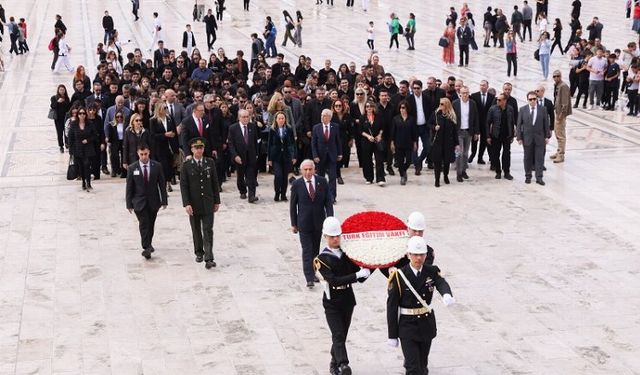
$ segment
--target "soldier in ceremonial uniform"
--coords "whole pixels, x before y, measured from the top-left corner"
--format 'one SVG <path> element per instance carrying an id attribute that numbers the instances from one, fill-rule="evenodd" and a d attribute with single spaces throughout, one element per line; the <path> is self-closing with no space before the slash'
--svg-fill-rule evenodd
<path id="1" fill-rule="evenodd" d="M 340 248 L 341 236 L 342 232 L 340 222 L 334 217 L 327 217 L 324 221 L 322 229 L 327 245 L 324 249 L 314 260 L 314 265 L 316 272 L 324 287 L 323 304 L 328 325 L 332 335 L 330 374 L 335 375 L 352 375 L 345 343 L 349 329 L 354 308 L 356 304 L 355 297 L 351 285 L 357 281 L 362 283 L 370 274 L 370 269 L 361 268 L 354 264 Z"/>
<path id="2" fill-rule="evenodd" d="M 407 231 L 410 238 L 414 236 L 423 237 L 426 226 L 426 221 L 423 214 L 419 212 L 415 211 L 409 215 L 407 222 Z M 389 277 L 390 272 L 392 272 L 397 268 L 401 268 L 410 263 L 409 259 L 406 255 L 398 261 L 394 267 L 388 268 L 383 268 L 379 270 L 386 276 L 384 277 Z M 427 246 L 426 264 L 432 265 L 434 261 L 434 252 L 433 248 L 428 245 Z"/>
<path id="3" fill-rule="evenodd" d="M 204 138 L 198 137 L 189 141 L 193 157 L 183 163 L 180 176 L 180 183 L 183 205 L 188 215 L 192 232 L 196 262 L 201 263 L 204 258 L 206 268 L 209 269 L 216 266 L 212 250 L 213 242 L 213 235 L 214 213 L 218 211 L 220 203 L 219 184 L 218 184 L 215 161 L 211 158 L 204 156 L 205 142 Z"/>
<path id="4" fill-rule="evenodd" d="M 451 294 L 451 290 L 445 279 L 440 276 L 439 267 L 425 264 L 427 253 L 427 246 L 423 237 L 415 236 L 408 241 L 408 256 L 410 263 L 396 270 L 389 278 L 387 309 L 388 335 L 388 344 L 393 347 L 397 347 L 399 338 L 405 360 L 404 365 L 407 375 L 423 375 L 428 374 L 428 357 L 432 340 L 436 335 L 436 322 L 433 310 L 429 306 L 432 299 L 434 288 L 442 295 L 443 303 L 448 306 L 456 301 Z"/>

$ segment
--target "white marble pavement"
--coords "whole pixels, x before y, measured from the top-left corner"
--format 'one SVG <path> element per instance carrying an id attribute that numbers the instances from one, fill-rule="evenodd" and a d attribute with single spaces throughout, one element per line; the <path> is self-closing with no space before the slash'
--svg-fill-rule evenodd
<path id="1" fill-rule="evenodd" d="M 134 41 L 125 50 L 150 44 L 151 13 L 157 9 L 165 23 L 169 47 L 178 46 L 184 23 L 191 22 L 191 1 L 141 1 L 141 21 L 132 24 L 129 0 L 14 0 L 1 2 L 8 15 L 27 17 L 31 52 L 23 57 L 3 56 L 8 70 L 0 75 L 0 374 L 327 374 L 330 339 L 320 301 L 322 291 L 304 288 L 297 238 L 288 232 L 287 204 L 272 202 L 271 176 L 261 176 L 257 206 L 240 200 L 231 183 L 226 185 L 215 227 L 215 252 L 219 266 L 210 272 L 193 262 L 187 219 L 181 207 L 178 190 L 170 195 L 168 210 L 160 212 L 152 261 L 141 258 L 135 217 L 124 209 L 123 180 L 107 178 L 94 183 L 95 193 L 82 192 L 78 183 L 64 181 L 66 156 L 58 154 L 53 125 L 46 119 L 48 100 L 59 82 L 70 84 L 70 75 L 50 73 L 48 44 L 56 12 L 68 24 L 73 64 L 95 65 L 94 46 L 103 37 L 99 22 L 105 8 L 113 15 L 123 38 Z M 431 172 L 418 178 L 410 174 L 408 186 L 400 187 L 398 176 L 388 178 L 388 187 L 366 186 L 355 164 L 347 171 L 335 212 L 342 218 L 361 210 L 383 210 L 404 217 L 415 208 L 424 212 L 428 221 L 427 237 L 459 303 L 448 309 L 435 300 L 440 331 L 431 353 L 431 374 L 640 374 L 640 341 L 637 287 L 640 273 L 637 228 L 639 203 L 637 159 L 640 155 L 640 123 L 619 113 L 578 110 L 569 122 L 567 162 L 558 166 L 548 162 L 545 187 L 524 184 L 520 148 L 513 146 L 514 181 L 496 181 L 485 166 L 471 166 L 471 180 L 434 189 Z M 249 34 L 261 30 L 266 13 L 279 21 L 282 7 L 305 14 L 304 48 L 280 48 L 291 62 L 300 54 L 312 55 L 316 64 L 330 57 L 336 66 L 343 61 L 365 62 L 365 23 L 374 19 L 382 64 L 397 77 L 460 76 L 475 90 L 481 78 L 498 87 L 507 78 L 503 51 L 491 48 L 473 53 L 469 69 L 443 68 L 437 43 L 449 2 L 371 1 L 368 12 L 346 9 L 341 0 L 332 8 L 309 1 L 253 0 L 248 14 L 236 0 L 227 2 L 228 13 L 219 30 L 217 46 L 224 46 L 229 55 L 250 45 Z M 347 345 L 355 374 L 402 374 L 401 352 L 386 347 L 385 279 L 378 272 L 356 290 L 358 304 Z M 605 25 L 603 43 L 608 47 L 621 47 L 634 38 L 619 0 L 584 2 L 582 22 L 597 14 Z M 385 22 L 390 11 L 398 11 L 403 22 L 410 10 L 417 15 L 416 51 L 387 51 Z M 540 68 L 531 57 L 534 46 L 521 44 L 520 76 L 513 80 L 516 96 L 524 106 L 524 94 L 541 80 Z M 568 22 L 569 2 L 551 1 L 550 14 Z M 552 68 L 566 69 L 566 57 L 552 56 Z M 468 1 L 478 19 L 487 2 Z M 195 26 L 197 41 L 204 43 L 204 29 Z M 514 2 L 499 1 L 491 5 L 510 9 Z"/>

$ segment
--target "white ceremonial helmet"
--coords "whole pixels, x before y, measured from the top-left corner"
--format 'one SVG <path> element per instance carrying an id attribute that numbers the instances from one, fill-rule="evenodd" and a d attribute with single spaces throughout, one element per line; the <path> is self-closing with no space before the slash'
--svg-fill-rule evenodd
<path id="1" fill-rule="evenodd" d="M 322 233 L 325 235 L 330 236 L 337 236 L 342 234 L 341 225 L 338 219 L 334 217 L 330 216 L 325 219 L 323 223 L 322 229 Z"/>
<path id="2" fill-rule="evenodd" d="M 413 254 L 426 254 L 427 252 L 427 246 L 426 242 L 423 237 L 418 236 L 414 236 L 409 239 L 409 240 L 407 244 L 407 252 Z"/>
<path id="3" fill-rule="evenodd" d="M 426 222 L 424 217 L 422 213 L 415 211 L 409 215 L 407 222 L 407 226 L 411 229 L 416 230 L 425 230 L 426 228 Z"/>

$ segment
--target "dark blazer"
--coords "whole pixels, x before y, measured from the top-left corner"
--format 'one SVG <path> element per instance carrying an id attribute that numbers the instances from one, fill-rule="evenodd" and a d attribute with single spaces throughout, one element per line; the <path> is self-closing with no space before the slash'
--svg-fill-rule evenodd
<path id="1" fill-rule="evenodd" d="M 296 156 L 295 149 L 296 151 L 293 130 L 288 126 L 284 126 L 284 137 L 280 137 L 278 128 L 271 128 L 269 132 L 268 141 L 268 160 L 279 163 L 287 163 L 291 164 L 292 159 Z"/>
<path id="2" fill-rule="evenodd" d="M 417 141 L 417 126 L 414 117 L 408 116 L 406 120 L 403 120 L 401 115 L 396 115 L 393 120 L 392 125 L 390 139 L 393 142 L 396 149 L 407 150 L 412 150 Z"/>
<path id="3" fill-rule="evenodd" d="M 425 125 L 433 111 L 431 102 L 429 97 L 423 93 L 421 95 L 422 108 L 425 116 Z M 407 109 L 410 116 L 417 120 L 417 115 L 416 100 L 415 95 L 409 95 L 407 98 Z"/>
<path id="4" fill-rule="evenodd" d="M 163 55 L 164 55 L 168 56 L 170 52 L 167 48 L 163 48 L 162 54 L 160 50 L 160 49 L 155 50 L 154 53 L 153 65 L 155 69 L 159 68 L 162 64 L 163 60 Z"/>
<path id="5" fill-rule="evenodd" d="M 182 197 L 183 207 L 191 204 L 194 214 L 201 215 L 214 214 L 214 204 L 220 204 L 219 185 L 217 175 L 215 162 L 212 158 L 204 157 L 202 163 L 202 167 L 198 167 L 196 160 L 193 158 L 183 163 L 180 175 L 180 188 Z"/>
<path id="6" fill-rule="evenodd" d="M 357 279 L 356 274 L 361 268 L 356 265 L 344 254 L 339 258 L 326 248 L 314 259 L 314 268 L 321 274 L 323 279 L 330 285 L 330 299 L 328 299 L 326 293 L 323 294 L 323 305 L 333 305 L 343 309 L 346 307 L 355 306 L 356 304 L 353 288 L 349 288 L 335 289 L 335 288 L 349 285 L 358 281 L 364 281 L 364 279 Z"/>
<path id="7" fill-rule="evenodd" d="M 453 163 L 455 160 L 455 148 L 459 143 L 457 129 L 457 125 L 449 119 L 443 116 L 440 112 L 436 112 L 430 119 L 428 122 L 431 128 L 431 132 L 433 135 L 430 153 L 431 160 L 435 163 Z M 439 130 L 435 130 L 436 125 L 440 126 Z"/>
<path id="8" fill-rule="evenodd" d="M 554 104 L 550 99 L 544 98 L 544 107 L 546 108 L 549 118 L 549 124 L 550 130 L 554 130 L 555 116 L 555 108 Z"/>
<path id="9" fill-rule="evenodd" d="M 185 156 L 193 155 L 192 154 L 190 145 L 190 141 L 195 138 L 202 136 L 206 141 L 205 148 L 205 155 L 211 155 L 211 146 L 209 140 L 209 125 L 206 118 L 203 117 L 202 120 L 203 134 L 201 136 L 198 130 L 198 126 L 192 115 L 184 118 L 181 124 L 182 129 L 180 136 L 180 143 L 183 150 Z"/>
<path id="10" fill-rule="evenodd" d="M 149 159 L 148 183 L 144 183 L 144 176 L 142 168 L 138 160 L 130 165 L 128 169 L 126 184 L 126 205 L 127 209 L 132 209 L 137 212 L 142 211 L 147 206 L 152 210 L 157 211 L 162 206 L 167 206 L 167 201 L 166 182 L 162 168 L 159 162 Z"/>
<path id="11" fill-rule="evenodd" d="M 326 109 L 330 109 L 331 103 L 329 99 L 325 98 L 321 103 L 316 99 L 309 100 L 305 105 L 303 113 L 305 117 L 304 124 L 304 129 L 299 132 L 305 133 L 311 131 L 313 126 L 321 121 L 321 114 L 322 110 Z"/>
<path id="12" fill-rule="evenodd" d="M 469 119 L 468 130 L 471 136 L 479 134 L 479 117 L 477 109 L 476 104 L 473 100 L 469 100 Z M 454 110 L 456 114 L 456 118 L 457 130 L 460 131 L 461 127 L 461 103 L 460 98 L 452 103 Z"/>
<path id="13" fill-rule="evenodd" d="M 152 156 L 153 156 L 155 160 L 172 160 L 173 155 L 179 151 L 177 130 L 175 124 L 170 116 L 166 116 L 167 125 L 166 126 L 166 130 L 163 124 L 159 119 L 153 118 L 150 121 L 150 131 Z M 172 131 L 177 135 L 172 138 L 167 138 L 164 133 Z"/>
<path id="14" fill-rule="evenodd" d="M 203 19 L 204 24 L 205 22 L 206 28 L 206 32 L 215 34 L 215 29 L 216 31 L 218 27 L 216 22 L 215 15 L 211 14 L 213 15 L 205 15 Z"/>
<path id="15" fill-rule="evenodd" d="M 422 95 L 427 97 L 431 106 L 431 110 L 428 115 L 430 115 L 438 109 L 439 104 L 439 100 L 447 96 L 445 90 L 441 88 L 436 87 L 434 91 L 430 91 L 427 89 L 423 90 Z M 427 120 L 428 118 L 430 116 L 427 116 Z"/>
<path id="16" fill-rule="evenodd" d="M 487 133 L 487 137 L 500 138 L 500 130 L 502 126 L 507 126 L 507 138 L 513 138 L 514 134 L 515 125 L 515 121 L 518 118 L 513 115 L 513 110 L 511 106 L 507 105 L 505 109 L 507 112 L 507 124 L 502 124 L 502 111 L 500 107 L 496 104 L 491 107 L 487 116 L 487 121 L 486 125 Z"/>
<path id="17" fill-rule="evenodd" d="M 478 112 L 479 125 L 479 129 L 480 133 L 483 137 L 486 137 L 486 122 L 487 114 L 490 108 L 494 104 L 495 96 L 487 92 L 484 105 L 483 107 L 482 100 L 482 95 L 480 91 L 474 93 L 470 96 L 472 100 L 476 103 L 476 107 Z"/>
<path id="18" fill-rule="evenodd" d="M 228 134 L 228 145 L 230 156 L 232 160 L 237 156 L 239 156 L 244 164 L 254 164 L 257 162 L 258 136 L 257 126 L 253 123 L 250 122 L 247 126 L 248 136 L 248 143 L 245 143 L 240 123 L 238 122 L 230 126 Z"/>
<path id="19" fill-rule="evenodd" d="M 296 227 L 302 232 L 316 232 L 321 231 L 323 222 L 327 216 L 333 216 L 333 198 L 331 195 L 327 181 L 324 177 L 315 175 L 315 199 L 312 201 L 307 188 L 305 178 L 299 178 L 293 182 L 291 187 L 290 214 L 291 226 Z"/>
<path id="20" fill-rule="evenodd" d="M 407 315 L 398 315 L 399 307 L 410 308 L 419 308 L 423 307 L 399 274 L 395 272 L 389 277 L 387 309 L 388 337 L 420 341 L 429 341 L 437 335 L 435 315 L 433 311 L 426 316 L 422 315 L 413 316 Z M 419 279 L 413 272 L 412 267 L 408 264 L 399 268 L 417 292 L 426 303 L 430 304 L 432 300 L 434 287 L 441 295 L 452 294 L 449 284 L 440 275 L 440 270 L 437 266 L 423 265 Z"/>
<path id="21" fill-rule="evenodd" d="M 136 134 L 129 128 L 124 129 L 123 148 L 123 163 L 128 165 L 133 163 L 138 160 L 137 149 L 138 145 L 143 143 L 150 146 L 150 140 L 149 131 L 143 129 L 140 134 Z"/>
<path id="22" fill-rule="evenodd" d="M 71 124 L 68 136 L 69 148 L 69 153 L 73 156 L 79 158 L 87 158 L 95 156 L 95 146 L 98 139 L 98 135 L 97 131 L 91 123 L 87 122 L 86 121 L 84 129 L 80 129 L 79 125 L 75 122 Z M 87 140 L 86 144 L 82 143 L 83 140 Z"/>
<path id="23" fill-rule="evenodd" d="M 210 110 L 205 109 L 203 117 L 208 125 L 208 136 L 207 141 L 211 152 L 216 151 L 218 159 L 222 157 L 223 147 L 227 143 L 228 129 L 224 125 L 222 111 L 216 107 Z"/>
<path id="24" fill-rule="evenodd" d="M 340 139 L 340 130 L 338 125 L 332 122 L 330 124 L 329 139 L 325 141 L 324 132 L 324 125 L 321 123 L 314 125 L 312 132 L 312 152 L 313 158 L 319 158 L 322 162 L 327 158 L 332 162 L 337 162 L 338 157 L 342 157 L 342 147 Z"/>
<path id="25" fill-rule="evenodd" d="M 537 116 L 536 114 L 535 124 L 533 124 L 530 112 L 530 107 L 527 105 L 520 108 L 517 124 L 516 138 L 520 141 L 522 141 L 525 146 L 530 146 L 534 144 L 538 146 L 545 144 L 545 138 L 550 138 L 551 136 L 549 118 L 546 114 L 546 110 L 544 106 L 537 105 L 536 108 Z"/>
<path id="26" fill-rule="evenodd" d="M 188 46 L 188 32 L 186 31 L 183 32 L 182 46 L 183 48 L 187 48 Z M 192 31 L 191 33 L 192 35 L 192 46 L 195 47 L 196 45 L 195 35 Z"/>

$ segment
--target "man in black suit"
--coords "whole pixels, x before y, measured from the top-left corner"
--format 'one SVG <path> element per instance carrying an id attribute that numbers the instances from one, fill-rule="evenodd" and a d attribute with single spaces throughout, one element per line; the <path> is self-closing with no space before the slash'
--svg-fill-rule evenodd
<path id="1" fill-rule="evenodd" d="M 491 106 L 495 100 L 495 96 L 488 92 L 489 84 L 485 79 L 480 82 L 480 91 L 472 94 L 471 98 L 476 104 L 478 110 L 479 130 L 480 137 L 479 138 L 479 142 L 476 140 L 472 141 L 471 150 L 471 154 L 468 160 L 469 163 L 472 163 L 475 156 L 478 155 L 477 164 L 486 164 L 483 158 L 484 153 L 487 148 L 486 137 L 487 139 L 486 124 L 487 114 Z M 478 148 L 478 142 L 480 147 Z"/>
<path id="2" fill-rule="evenodd" d="M 312 151 L 313 159 L 317 166 L 318 175 L 323 176 L 328 175 L 329 181 L 329 188 L 335 202 L 337 195 L 336 179 L 337 173 L 337 162 L 342 161 L 342 151 L 338 125 L 331 122 L 332 115 L 332 111 L 328 109 L 323 109 L 321 116 L 321 122 L 314 126 L 312 132 Z"/>
<path id="3" fill-rule="evenodd" d="M 456 163 L 457 181 L 462 182 L 469 177 L 466 172 L 468 165 L 468 159 L 470 144 L 471 140 L 477 140 L 479 132 L 478 127 L 478 113 L 475 102 L 469 99 L 469 87 L 463 86 L 460 90 L 460 99 L 453 101 L 453 106 L 456 116 L 457 131 L 459 140 L 459 144 L 461 148 L 461 154 L 457 156 Z"/>
<path id="4" fill-rule="evenodd" d="M 164 44 L 163 40 L 159 40 L 158 43 L 158 48 L 154 53 L 154 60 L 153 58 L 154 65 L 154 69 L 158 69 L 162 64 L 163 66 L 163 57 L 165 56 L 169 56 L 170 51 L 166 48 L 164 48 Z"/>
<path id="5" fill-rule="evenodd" d="M 549 126 L 551 131 L 555 130 L 554 129 L 555 113 L 555 107 L 553 101 L 545 97 L 545 93 L 546 89 L 543 85 L 539 85 L 535 91 L 537 98 L 537 105 L 542 106 L 545 108 L 549 117 Z"/>
<path id="6" fill-rule="evenodd" d="M 324 87 L 318 87 L 315 92 L 315 98 L 311 99 L 305 104 L 303 113 L 304 115 L 304 125 L 303 129 L 296 129 L 299 139 L 302 139 L 303 146 L 301 158 L 310 158 L 312 154 L 311 146 L 310 146 L 312 135 L 312 127 L 321 121 L 321 114 L 324 109 L 331 109 L 331 101 L 325 97 L 326 91 Z"/>
<path id="7" fill-rule="evenodd" d="M 249 112 L 243 109 L 238 111 L 238 122 L 230 126 L 228 134 L 228 145 L 230 156 L 233 161 L 236 165 L 237 185 L 241 199 L 247 199 L 247 190 L 249 195 L 248 199 L 249 203 L 257 202 L 256 191 L 257 182 L 256 178 L 258 137 L 256 123 L 250 123 Z"/>
<path id="8" fill-rule="evenodd" d="M 212 9 L 208 9 L 207 13 L 204 17 L 203 21 L 206 26 L 206 32 L 208 51 L 211 51 L 211 49 L 216 40 L 216 31 L 218 27 L 215 17 L 212 13 Z"/>
<path id="9" fill-rule="evenodd" d="M 427 123 L 430 117 L 433 112 L 431 103 L 429 97 L 422 92 L 423 83 L 419 80 L 412 81 L 412 94 L 407 99 L 409 115 L 416 119 L 417 129 L 417 134 L 422 144 L 422 150 L 419 156 L 417 153 L 417 147 L 413 153 L 413 157 L 415 168 L 415 174 L 420 176 L 423 165 L 423 163 L 427 156 L 431 145 L 431 132 Z"/>
<path id="10" fill-rule="evenodd" d="M 227 149 L 228 128 L 223 124 L 223 116 L 221 110 L 214 106 L 215 100 L 215 94 L 206 94 L 203 99 L 205 111 L 204 112 L 204 120 L 207 125 L 208 135 L 207 142 L 210 146 L 211 154 L 206 156 L 212 157 L 215 162 L 218 176 L 218 182 L 221 186 L 226 179 L 224 159 L 224 154 Z"/>
<path id="11" fill-rule="evenodd" d="M 294 234 L 299 233 L 302 250 L 302 256 L 303 270 L 308 288 L 313 288 L 315 279 L 312 260 L 318 255 L 322 233 L 322 225 L 326 216 L 333 216 L 333 197 L 330 192 L 328 184 L 325 178 L 315 174 L 315 165 L 312 160 L 306 159 L 299 165 L 303 176 L 293 182 L 291 188 L 290 213 L 291 229 Z"/>
<path id="12" fill-rule="evenodd" d="M 145 144 L 140 144 L 137 148 L 137 152 L 139 160 L 129 165 L 126 183 L 126 206 L 130 213 L 135 212 L 139 222 L 139 228 L 143 250 L 141 254 L 147 259 L 150 259 L 151 253 L 155 251 L 152 245 L 152 241 L 154 233 L 154 227 L 158 211 L 161 206 L 165 209 L 167 205 L 167 200 L 166 183 L 161 164 L 149 158 L 150 154 L 149 147 Z"/>
<path id="13" fill-rule="evenodd" d="M 547 111 L 544 106 L 537 104 L 538 99 L 536 92 L 532 91 L 527 94 L 528 104 L 520 109 L 517 123 L 516 136 L 518 143 L 523 145 L 524 153 L 525 183 L 529 184 L 531 181 L 533 167 L 535 166 L 536 183 L 540 185 L 545 185 L 543 178 L 543 171 L 545 147 L 551 136 L 549 118 Z"/>
<path id="14" fill-rule="evenodd" d="M 187 160 L 191 157 L 192 154 L 190 145 L 190 141 L 195 138 L 202 137 L 200 138 L 208 139 L 208 124 L 203 117 L 204 113 L 204 104 L 198 104 L 194 106 L 191 116 L 184 118 L 181 125 L 181 133 L 180 133 L 182 149 Z M 211 155 L 210 147 L 205 147 L 205 155 Z"/>
<path id="15" fill-rule="evenodd" d="M 205 268 L 209 269 L 216 266 L 212 249 L 213 243 L 213 235 L 214 213 L 218 211 L 220 203 L 219 186 L 215 169 L 215 162 L 210 158 L 204 156 L 205 139 L 198 137 L 190 141 L 190 145 L 193 157 L 182 165 L 180 182 L 183 205 L 188 215 L 192 232 L 196 262 L 205 261 Z"/>

